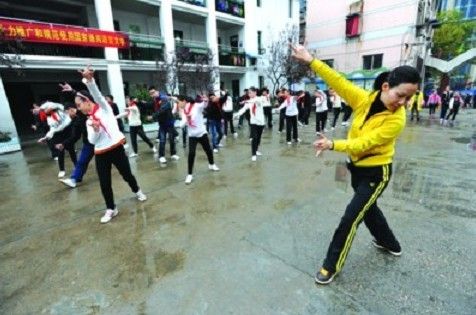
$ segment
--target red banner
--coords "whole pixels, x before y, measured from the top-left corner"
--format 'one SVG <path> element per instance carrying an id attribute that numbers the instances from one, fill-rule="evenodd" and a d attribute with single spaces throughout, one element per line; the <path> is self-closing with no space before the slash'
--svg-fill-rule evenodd
<path id="1" fill-rule="evenodd" d="M 86 46 L 93 47 L 104 47 L 125 48 L 129 48 L 129 38 L 127 34 L 119 32 L 105 31 L 97 29 L 74 26 L 53 24 L 10 19 L 0 18 L 0 29 L 6 39 L 15 40 L 19 40 L 27 42 L 50 43 L 58 44 Z"/>

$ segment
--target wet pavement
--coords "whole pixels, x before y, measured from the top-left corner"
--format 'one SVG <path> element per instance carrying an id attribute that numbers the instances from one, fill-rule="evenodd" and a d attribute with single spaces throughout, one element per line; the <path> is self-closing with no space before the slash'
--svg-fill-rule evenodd
<path id="1" fill-rule="evenodd" d="M 57 166 L 49 159 L 45 148 L 35 144 L 26 144 L 22 152 L 0 156 L 0 314 L 476 314 L 476 154 L 471 145 L 476 143 L 476 110 L 460 114 L 455 127 L 443 127 L 426 119 L 418 124 L 409 122 L 398 144 L 392 180 L 379 203 L 403 248 L 403 254 L 399 259 L 385 254 L 370 246 L 371 236 L 363 224 L 360 228 L 342 272 L 330 286 L 317 287 L 312 280 L 324 257 L 329 241 L 352 194 L 349 178 L 338 172 L 345 155 L 328 151 L 316 159 L 310 143 L 314 140 L 313 127 L 300 128 L 302 143 L 288 147 L 282 135 L 265 130 L 261 150 L 264 155 L 256 162 L 250 162 L 250 147 L 246 133 L 242 130 L 238 139 L 226 139 L 226 145 L 215 158 L 221 172 L 209 173 L 204 153 L 198 148 L 194 183 L 185 186 L 186 162 L 184 151 L 180 149 L 181 160 L 161 168 L 143 143 L 139 144 L 140 157 L 131 160 L 133 170 L 149 199 L 144 203 L 137 202 L 117 172 L 113 172 L 115 197 L 121 214 L 109 224 L 101 226 L 99 219 L 105 209 L 93 163 L 90 167 L 82 185 L 72 191 L 57 181 Z M 334 132 L 338 138 L 346 133 L 341 126 Z"/>

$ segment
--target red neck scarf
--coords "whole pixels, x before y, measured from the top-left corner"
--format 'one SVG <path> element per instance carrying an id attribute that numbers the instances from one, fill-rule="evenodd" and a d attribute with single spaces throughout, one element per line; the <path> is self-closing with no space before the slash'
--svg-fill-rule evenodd
<path id="1" fill-rule="evenodd" d="M 187 124 L 191 127 L 196 127 L 192 119 L 192 111 L 194 104 L 195 103 L 190 103 L 185 106 L 184 111 L 185 114 L 187 119 Z M 187 108 L 188 106 L 188 110 Z"/>
<path id="2" fill-rule="evenodd" d="M 253 103 L 251 110 L 254 117 L 256 114 L 256 107 L 257 109 L 256 103 Z"/>
<path id="3" fill-rule="evenodd" d="M 87 115 L 92 119 L 92 121 L 99 124 L 99 127 L 103 129 L 108 136 L 110 139 L 111 137 L 109 133 L 99 117 L 96 116 L 97 111 L 99 110 L 99 106 L 98 105 L 94 103 L 92 111 Z"/>
<path id="4" fill-rule="evenodd" d="M 48 113 L 44 113 L 49 117 L 50 117 L 56 122 L 58 122 L 60 117 L 59 116 L 56 111 L 51 111 Z"/>

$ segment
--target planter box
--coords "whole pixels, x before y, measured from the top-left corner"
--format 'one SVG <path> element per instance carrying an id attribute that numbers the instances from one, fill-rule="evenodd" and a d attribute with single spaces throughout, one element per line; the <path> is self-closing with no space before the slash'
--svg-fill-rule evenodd
<path id="1" fill-rule="evenodd" d="M 6 142 L 0 142 L 0 154 L 3 154 L 12 152 L 21 151 L 21 147 L 19 141 L 19 140 L 17 137 L 13 137 L 10 141 Z"/>

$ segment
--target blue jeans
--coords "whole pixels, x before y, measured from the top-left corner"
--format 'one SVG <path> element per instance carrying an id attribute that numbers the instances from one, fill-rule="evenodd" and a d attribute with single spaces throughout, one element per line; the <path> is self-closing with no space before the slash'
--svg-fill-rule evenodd
<path id="1" fill-rule="evenodd" d="M 209 123 L 209 127 L 211 131 L 212 137 L 212 141 L 213 149 L 218 149 L 219 145 L 220 142 L 223 136 L 223 134 L 221 128 L 221 120 L 209 120 L 208 123 Z"/>
<path id="2" fill-rule="evenodd" d="M 170 146 L 171 155 L 175 155 L 176 154 L 175 141 L 175 134 L 176 132 L 174 126 L 170 124 L 166 125 L 160 126 L 159 131 L 159 157 L 164 157 L 165 155 L 165 149 L 167 137 L 167 133 L 168 134 Z"/>
<path id="3" fill-rule="evenodd" d="M 94 155 L 94 145 L 88 144 L 83 144 L 83 146 L 80 153 L 79 159 L 78 159 L 74 169 L 71 176 L 71 179 L 73 179 L 77 182 L 81 182 L 83 177 L 87 170 L 89 162 L 90 162 Z"/>

